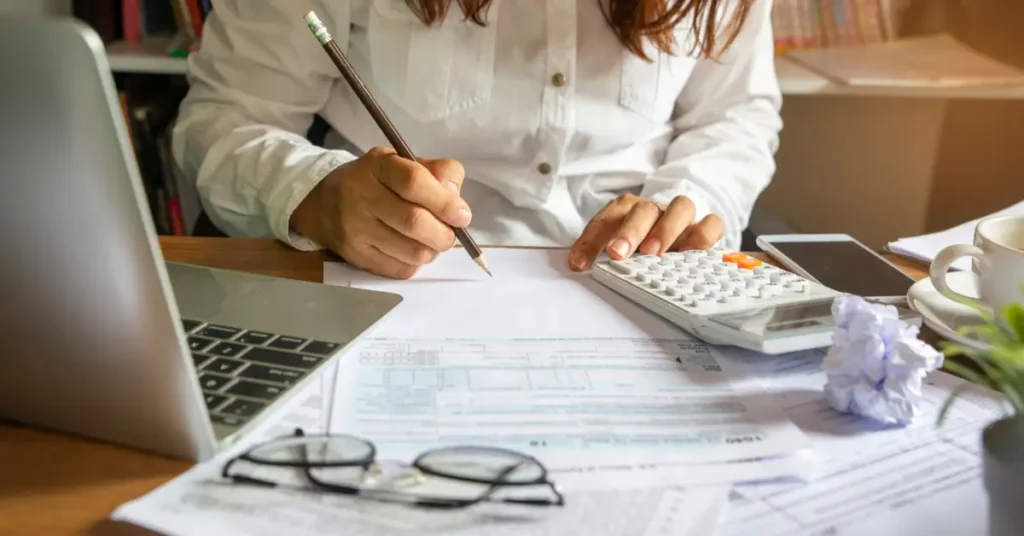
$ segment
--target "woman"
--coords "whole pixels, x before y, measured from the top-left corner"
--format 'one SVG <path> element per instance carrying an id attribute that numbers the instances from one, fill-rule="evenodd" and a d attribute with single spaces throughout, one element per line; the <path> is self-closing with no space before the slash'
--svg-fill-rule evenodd
<path id="1" fill-rule="evenodd" d="M 451 226 L 467 226 L 479 244 L 570 246 L 570 268 L 587 270 L 602 251 L 615 258 L 716 245 L 736 249 L 756 198 L 771 180 L 780 125 L 780 92 L 775 74 L 769 0 L 458 0 L 222 0 L 205 23 L 201 50 L 190 57 L 190 87 L 174 133 L 174 156 L 186 175 L 195 181 L 212 222 L 230 235 L 274 236 L 300 249 L 330 248 L 352 264 L 383 276 L 406 279 L 455 243 Z M 310 9 L 315 10 L 421 161 L 414 164 L 397 156 L 302 20 Z M 313 146 L 304 136 L 317 113 L 354 148 Z"/>

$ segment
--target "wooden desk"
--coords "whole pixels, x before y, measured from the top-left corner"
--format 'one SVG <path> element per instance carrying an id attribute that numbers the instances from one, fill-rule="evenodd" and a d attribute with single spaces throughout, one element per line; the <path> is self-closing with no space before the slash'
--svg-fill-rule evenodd
<path id="1" fill-rule="evenodd" d="M 186 470 L 188 463 L 110 445 L 22 427 L 0 424 L 0 535 L 140 535 L 153 533 L 131 526 L 113 523 L 106 519 L 111 511 L 121 504 L 143 495 Z M 323 279 L 322 263 L 328 255 L 297 252 L 273 241 L 238 239 L 162 238 L 161 243 L 166 259 L 228 269 L 237 269 L 269 275 L 319 282 Z M 915 278 L 925 277 L 926 273 L 922 265 L 894 258 L 894 262 Z"/>

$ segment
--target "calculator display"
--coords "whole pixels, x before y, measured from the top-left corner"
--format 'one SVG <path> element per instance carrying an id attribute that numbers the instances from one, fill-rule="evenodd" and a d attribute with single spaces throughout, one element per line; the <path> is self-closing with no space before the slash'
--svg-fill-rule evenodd
<path id="1" fill-rule="evenodd" d="M 749 334 L 768 337 L 786 334 L 799 330 L 816 329 L 830 329 L 834 326 L 831 309 L 833 299 L 827 299 L 767 307 L 761 307 L 748 310 L 716 315 L 709 315 L 708 319 Z"/>

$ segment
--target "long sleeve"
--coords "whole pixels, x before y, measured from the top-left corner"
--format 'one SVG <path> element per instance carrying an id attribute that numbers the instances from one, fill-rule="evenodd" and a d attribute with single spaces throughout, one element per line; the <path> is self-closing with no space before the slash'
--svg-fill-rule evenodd
<path id="1" fill-rule="evenodd" d="M 338 74 L 302 20 L 311 2 L 291 0 L 221 0 L 206 22 L 201 49 L 190 57 L 188 76 L 190 91 L 183 102 L 173 134 L 173 156 L 186 177 L 195 183 L 206 212 L 217 226 L 231 236 L 277 238 L 299 249 L 315 249 L 320 247 L 290 232 L 289 217 L 306 195 L 329 172 L 356 157 L 346 152 L 325 150 L 310 143 L 305 137 L 315 115 L 323 108 Z M 337 20 L 347 9 L 331 8 L 336 41 L 347 44 L 348 20 Z"/>
<path id="2" fill-rule="evenodd" d="M 680 194 L 689 197 L 696 206 L 698 220 L 709 213 L 719 214 L 727 229 L 720 245 L 733 249 L 739 248 L 741 232 L 747 226 L 754 203 L 770 182 L 775 170 L 774 158 L 782 125 L 780 116 L 781 96 L 774 65 L 774 52 L 771 22 L 772 1 L 760 0 L 753 3 L 749 16 L 732 45 L 719 60 L 701 60 L 677 100 L 673 125 L 676 136 L 667 149 L 664 162 L 646 181 L 640 195 L 664 204 Z"/>

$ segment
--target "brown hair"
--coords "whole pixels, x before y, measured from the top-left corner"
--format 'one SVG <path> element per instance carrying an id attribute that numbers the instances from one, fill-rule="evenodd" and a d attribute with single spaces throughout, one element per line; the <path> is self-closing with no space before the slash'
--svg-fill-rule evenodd
<path id="1" fill-rule="evenodd" d="M 674 53 L 675 36 L 674 27 L 688 16 L 693 18 L 694 47 L 689 52 L 699 49 L 700 55 L 706 57 L 717 57 L 716 45 L 719 37 L 716 23 L 719 19 L 721 6 L 726 0 L 594 0 L 600 2 L 606 20 L 621 43 L 634 54 L 646 60 L 650 60 L 643 48 L 643 39 L 647 37 L 659 50 L 670 54 Z M 405 0 L 408 5 L 422 22 L 432 24 L 446 15 L 451 0 Z M 492 0 L 457 0 L 465 18 L 481 26 L 485 24 L 484 15 Z M 730 32 L 721 50 L 731 45 L 748 14 L 753 0 L 741 0 L 728 25 Z"/>

